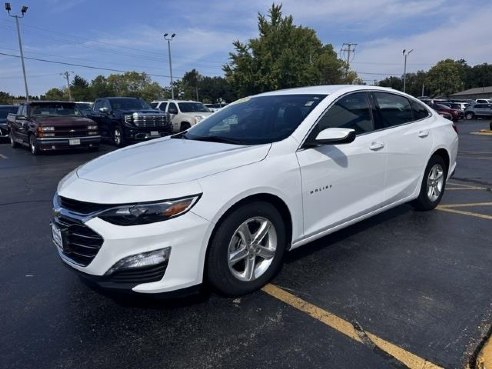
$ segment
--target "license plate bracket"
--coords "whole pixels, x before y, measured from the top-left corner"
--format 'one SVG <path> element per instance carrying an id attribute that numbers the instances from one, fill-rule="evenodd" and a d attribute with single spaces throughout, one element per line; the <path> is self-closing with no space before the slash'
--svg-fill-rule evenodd
<path id="1" fill-rule="evenodd" d="M 80 139 L 69 139 L 69 145 L 80 145 Z"/>

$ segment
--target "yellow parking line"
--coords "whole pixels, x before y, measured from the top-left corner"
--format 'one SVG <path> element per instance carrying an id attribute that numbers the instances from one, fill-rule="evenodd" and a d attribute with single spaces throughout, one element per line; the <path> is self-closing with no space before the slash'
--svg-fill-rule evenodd
<path id="1" fill-rule="evenodd" d="M 470 216 L 479 218 L 483 219 L 492 220 L 492 216 L 490 215 L 486 215 L 472 212 L 462 211 L 444 207 L 445 208 L 437 206 L 437 209 L 446 212 L 453 213 L 457 214 Z"/>
<path id="2" fill-rule="evenodd" d="M 481 130 L 478 132 L 470 132 L 471 134 L 478 135 L 492 135 L 492 131 L 490 130 Z"/>
<path id="3" fill-rule="evenodd" d="M 485 369 L 492 368 L 492 338 L 489 338 L 488 340 L 483 347 L 480 352 L 477 359 L 476 366 L 477 369 Z"/>
<path id="4" fill-rule="evenodd" d="M 478 203 L 472 203 L 454 204 L 446 204 L 440 205 L 437 207 L 442 208 L 457 208 L 468 207 L 487 206 L 492 206 L 492 202 L 482 202 Z"/>
<path id="5" fill-rule="evenodd" d="M 459 188 L 452 188 L 446 187 L 446 191 L 464 190 L 486 190 L 486 188 L 484 187 L 471 187 L 463 188 L 465 187 Z"/>
<path id="6" fill-rule="evenodd" d="M 271 296 L 307 314 L 317 320 L 358 342 L 366 344 L 366 340 L 380 349 L 393 357 L 411 369 L 444 369 L 436 365 L 405 350 L 371 333 L 357 329 L 349 322 L 331 313 L 305 301 L 290 293 L 272 284 L 267 284 L 262 290 Z"/>

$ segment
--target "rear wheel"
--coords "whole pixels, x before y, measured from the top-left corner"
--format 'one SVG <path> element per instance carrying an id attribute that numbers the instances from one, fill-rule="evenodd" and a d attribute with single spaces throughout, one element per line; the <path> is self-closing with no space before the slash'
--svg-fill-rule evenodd
<path id="1" fill-rule="evenodd" d="M 220 223 L 210 244 L 206 261 L 207 275 L 208 280 L 215 289 L 228 296 L 237 296 L 249 293 L 262 287 L 279 271 L 286 247 L 286 229 L 281 216 L 276 208 L 268 202 L 254 202 L 249 204 L 242 206 L 231 213 Z"/>
<path id="2" fill-rule="evenodd" d="M 468 120 L 470 120 L 474 118 L 474 114 L 472 112 L 468 112 L 465 114 L 465 118 Z"/>
<path id="3" fill-rule="evenodd" d="M 40 152 L 39 146 L 36 139 L 34 135 L 30 135 L 29 138 L 29 145 L 32 155 L 38 155 Z"/>
<path id="4" fill-rule="evenodd" d="M 435 155 L 431 157 L 425 171 L 420 190 L 419 197 L 415 200 L 413 202 L 414 207 L 419 210 L 433 210 L 439 203 L 443 195 L 447 176 L 447 168 L 442 156 Z"/>

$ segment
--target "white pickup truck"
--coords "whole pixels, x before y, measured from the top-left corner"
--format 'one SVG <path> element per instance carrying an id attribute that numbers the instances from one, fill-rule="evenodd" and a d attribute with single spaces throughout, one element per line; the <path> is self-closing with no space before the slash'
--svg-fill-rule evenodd
<path id="1" fill-rule="evenodd" d="M 205 107 L 203 103 L 195 101 L 185 100 L 165 100 L 163 101 L 152 101 L 150 105 L 153 109 L 158 109 L 164 112 L 169 113 L 173 128 L 173 132 L 183 132 L 213 113 Z"/>

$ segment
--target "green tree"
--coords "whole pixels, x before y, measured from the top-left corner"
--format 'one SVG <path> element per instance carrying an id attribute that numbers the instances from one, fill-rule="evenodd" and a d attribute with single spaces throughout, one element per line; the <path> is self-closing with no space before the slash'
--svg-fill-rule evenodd
<path id="1" fill-rule="evenodd" d="M 76 101 L 90 101 L 94 100 L 94 98 L 88 82 L 83 78 L 77 75 L 75 75 L 70 87 L 73 100 Z"/>
<path id="2" fill-rule="evenodd" d="M 44 100 L 68 100 L 68 95 L 64 93 L 65 92 L 61 89 L 57 88 L 52 88 L 49 90 L 43 95 L 40 97 Z"/>
<path id="3" fill-rule="evenodd" d="M 445 96 L 447 97 L 451 94 L 462 90 L 464 85 L 463 79 L 463 70 L 462 65 L 458 60 L 458 62 L 451 59 L 447 59 L 438 62 L 436 65 L 431 68 L 427 74 L 426 84 L 433 93 L 434 96 Z"/>
<path id="4" fill-rule="evenodd" d="M 11 104 L 14 99 L 14 96 L 13 96 L 8 93 L 1 91 L 0 92 L 0 104 Z"/>
<path id="5" fill-rule="evenodd" d="M 90 86 L 93 98 L 94 99 L 102 97 L 115 96 L 116 94 L 108 82 L 107 78 L 101 75 L 100 75 L 91 81 Z"/>
<path id="6" fill-rule="evenodd" d="M 344 82 L 344 71 L 345 63 L 337 58 L 332 45 L 322 45 L 313 29 L 294 25 L 292 16 L 282 16 L 282 6 L 273 4 L 266 17 L 258 13 L 258 23 L 259 37 L 244 43 L 236 40 L 233 44 L 236 52 L 230 53 L 230 62 L 222 67 L 229 83 L 230 82 L 238 96 L 243 96 L 265 91 L 316 84 Z"/>

